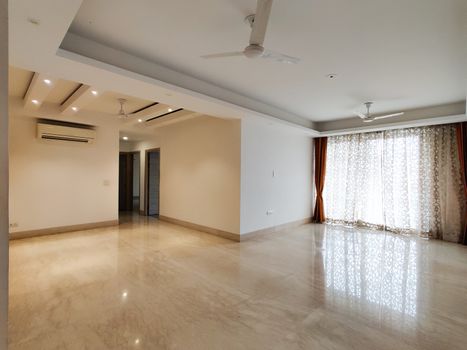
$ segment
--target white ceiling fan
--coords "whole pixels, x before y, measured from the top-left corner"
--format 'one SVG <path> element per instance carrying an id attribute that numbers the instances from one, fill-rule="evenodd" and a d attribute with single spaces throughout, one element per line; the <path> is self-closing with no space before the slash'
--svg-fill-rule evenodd
<path id="1" fill-rule="evenodd" d="M 131 116 L 129 115 L 133 113 L 128 114 L 125 112 L 124 105 L 126 104 L 127 100 L 128 99 L 123 98 L 119 98 L 117 99 L 120 105 L 120 109 L 117 115 L 121 118 L 127 118 Z"/>
<path id="2" fill-rule="evenodd" d="M 365 102 L 364 104 L 366 107 L 366 113 L 354 112 L 355 114 L 363 120 L 363 122 L 371 122 L 375 120 L 400 116 L 404 114 L 404 112 L 400 112 L 386 115 L 378 116 L 374 116 L 370 113 L 370 109 L 373 104 L 373 102 Z"/>
<path id="3" fill-rule="evenodd" d="M 282 63 L 297 64 L 300 60 L 298 58 L 271 51 L 263 47 L 268 22 L 272 6 L 272 0 L 258 0 L 257 3 L 256 14 L 250 15 L 245 19 L 250 25 L 252 29 L 248 46 L 242 51 L 218 53 L 216 54 L 210 54 L 201 56 L 202 58 L 209 59 L 243 56 L 247 58 L 260 58 L 272 59 Z"/>

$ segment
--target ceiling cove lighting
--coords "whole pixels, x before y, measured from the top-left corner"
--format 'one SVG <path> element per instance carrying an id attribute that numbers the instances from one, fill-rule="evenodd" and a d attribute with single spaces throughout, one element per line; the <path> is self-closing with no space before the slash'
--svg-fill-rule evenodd
<path id="1" fill-rule="evenodd" d="M 43 82 L 48 85 L 51 85 L 52 83 L 53 82 L 49 79 L 44 79 Z"/>
<path id="2" fill-rule="evenodd" d="M 40 104 L 39 103 L 39 101 L 35 99 L 32 99 L 31 102 L 36 105 Z"/>

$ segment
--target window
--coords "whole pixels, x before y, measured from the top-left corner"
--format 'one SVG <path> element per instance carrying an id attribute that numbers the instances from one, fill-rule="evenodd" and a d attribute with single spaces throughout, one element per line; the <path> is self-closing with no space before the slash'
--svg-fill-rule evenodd
<path id="1" fill-rule="evenodd" d="M 455 125 L 443 125 L 418 128 L 403 129 L 329 137 L 328 141 L 326 174 L 324 194 L 326 215 L 328 222 L 350 225 L 360 225 L 400 232 L 416 232 L 425 236 L 457 241 L 462 228 L 463 208 L 464 203 L 457 150 Z"/>

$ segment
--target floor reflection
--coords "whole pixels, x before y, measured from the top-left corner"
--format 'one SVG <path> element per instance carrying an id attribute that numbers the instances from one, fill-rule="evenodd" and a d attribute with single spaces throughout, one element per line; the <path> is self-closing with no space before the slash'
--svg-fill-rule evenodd
<path id="1" fill-rule="evenodd" d="M 395 311 L 403 315 L 416 316 L 417 312 L 417 280 L 418 272 L 417 245 L 414 240 L 406 237 L 389 234 L 372 234 L 365 231 L 353 230 L 334 226 L 327 228 L 323 243 L 326 292 L 327 297 L 344 297 L 347 302 L 351 303 L 370 304 L 369 307 L 378 307 L 385 311 Z"/>

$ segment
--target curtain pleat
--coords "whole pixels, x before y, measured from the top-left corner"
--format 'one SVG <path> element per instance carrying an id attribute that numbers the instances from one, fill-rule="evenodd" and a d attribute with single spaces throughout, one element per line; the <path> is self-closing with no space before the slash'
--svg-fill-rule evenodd
<path id="1" fill-rule="evenodd" d="M 458 153 L 459 157 L 462 180 L 464 188 L 465 199 L 466 201 L 464 217 L 464 229 L 463 233 L 461 237 L 460 243 L 467 245 L 467 122 L 462 122 L 457 125 L 457 137 Z"/>
<path id="2" fill-rule="evenodd" d="M 323 223 L 325 220 L 324 205 L 323 194 L 325 178 L 326 168 L 327 139 L 327 137 L 320 138 L 314 138 L 315 154 L 315 175 L 316 197 L 316 201 L 312 221 L 316 223 Z"/>

